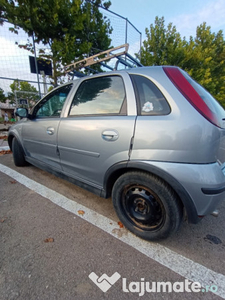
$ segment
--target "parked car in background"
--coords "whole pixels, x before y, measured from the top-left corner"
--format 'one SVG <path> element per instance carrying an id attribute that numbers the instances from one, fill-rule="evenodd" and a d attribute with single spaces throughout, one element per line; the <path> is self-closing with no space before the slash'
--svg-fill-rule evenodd
<path id="1" fill-rule="evenodd" d="M 185 214 L 190 223 L 197 223 L 202 217 L 213 213 L 225 195 L 225 117 L 224 110 L 212 96 L 182 70 L 177 67 L 162 66 L 160 67 L 145 67 L 109 72 L 81 78 L 57 87 L 36 104 L 30 113 L 24 108 L 17 108 L 17 115 L 23 119 L 11 127 L 8 137 L 9 146 L 12 150 L 15 166 L 25 166 L 27 162 L 64 178 L 102 197 L 111 197 L 119 219 L 132 232 L 143 239 L 154 240 L 166 238 L 178 229 Z"/>

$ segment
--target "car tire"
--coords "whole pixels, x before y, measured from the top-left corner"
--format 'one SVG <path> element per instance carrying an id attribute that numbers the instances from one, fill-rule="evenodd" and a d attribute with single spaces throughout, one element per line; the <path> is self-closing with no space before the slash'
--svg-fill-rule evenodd
<path id="1" fill-rule="evenodd" d="M 26 160 L 25 159 L 24 152 L 21 145 L 20 144 L 16 138 L 13 138 L 12 145 L 12 150 L 13 154 L 14 164 L 19 167 L 26 166 L 27 164 Z"/>
<path id="2" fill-rule="evenodd" d="M 181 223 L 183 215 L 183 208 L 178 197 L 171 187 L 164 181 L 154 175 L 142 172 L 128 172 L 119 177 L 113 186 L 112 195 L 113 204 L 116 212 L 120 220 L 126 228 L 136 235 L 146 240 L 158 240 L 167 238 L 168 236 L 177 231 Z"/>

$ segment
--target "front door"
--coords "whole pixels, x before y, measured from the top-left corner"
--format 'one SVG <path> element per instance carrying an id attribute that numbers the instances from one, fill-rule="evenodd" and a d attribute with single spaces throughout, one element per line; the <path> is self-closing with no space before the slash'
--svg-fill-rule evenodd
<path id="1" fill-rule="evenodd" d="M 28 119 L 22 126 L 22 132 L 23 142 L 27 156 L 34 159 L 51 166 L 59 169 L 61 168 L 60 164 L 59 155 L 57 148 L 57 136 L 58 128 L 60 121 L 60 114 L 63 107 L 65 101 L 71 89 L 72 84 L 68 84 L 55 90 L 40 101 L 35 107 L 32 115 L 32 119 Z"/>

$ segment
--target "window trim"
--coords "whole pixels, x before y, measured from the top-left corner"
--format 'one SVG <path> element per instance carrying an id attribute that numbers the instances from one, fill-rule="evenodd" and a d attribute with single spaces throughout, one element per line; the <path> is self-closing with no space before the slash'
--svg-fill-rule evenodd
<path id="1" fill-rule="evenodd" d="M 172 110 L 170 105 L 166 98 L 162 92 L 157 86 L 151 79 L 147 77 L 142 75 L 143 74 L 129 74 L 134 88 L 134 91 L 136 99 L 137 115 L 140 116 L 165 116 L 170 114 Z M 164 98 L 166 102 L 167 103 L 169 108 L 169 112 L 167 113 L 154 112 L 142 114 L 141 102 L 135 77 L 142 77 L 146 79 L 152 83 L 160 92 Z"/>

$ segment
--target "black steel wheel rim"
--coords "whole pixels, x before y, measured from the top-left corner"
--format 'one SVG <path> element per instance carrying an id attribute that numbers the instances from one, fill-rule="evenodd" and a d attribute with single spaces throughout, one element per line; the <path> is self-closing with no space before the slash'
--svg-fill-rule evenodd
<path id="1" fill-rule="evenodd" d="M 127 220 L 140 229 L 145 230 L 151 231 L 160 229 L 164 225 L 166 215 L 164 206 L 159 196 L 150 189 L 140 185 L 131 185 L 125 188 L 123 192 L 122 201 L 122 206 L 123 212 Z"/>

